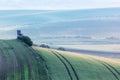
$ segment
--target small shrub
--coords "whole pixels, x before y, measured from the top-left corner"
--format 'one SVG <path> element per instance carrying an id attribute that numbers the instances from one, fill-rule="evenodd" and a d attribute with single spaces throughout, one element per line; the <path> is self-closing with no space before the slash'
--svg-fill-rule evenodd
<path id="1" fill-rule="evenodd" d="M 61 47 L 60 46 L 57 50 L 65 51 L 65 48 Z"/>
<path id="2" fill-rule="evenodd" d="M 49 46 L 45 44 L 41 44 L 40 47 L 47 48 L 51 48 Z"/>
<path id="3" fill-rule="evenodd" d="M 22 36 L 24 35 L 18 37 L 18 39 L 22 41 L 28 45 L 28 46 L 32 46 L 33 44 L 33 43 L 29 37 L 27 36 Z"/>

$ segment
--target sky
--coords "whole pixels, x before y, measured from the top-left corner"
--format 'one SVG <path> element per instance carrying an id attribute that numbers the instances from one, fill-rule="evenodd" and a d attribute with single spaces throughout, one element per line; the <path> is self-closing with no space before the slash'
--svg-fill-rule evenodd
<path id="1" fill-rule="evenodd" d="M 86 37 L 86 36 L 96 39 L 114 38 L 120 39 L 120 8 L 113 8 L 109 9 L 102 9 L 84 10 L 65 10 L 57 11 L 39 10 L 22 10 L 24 11 L 19 10 L 11 11 L 12 10 L 6 11 L 0 11 L 0 38 L 5 38 L 3 39 L 10 38 L 10 39 L 16 37 L 16 30 L 18 29 L 22 30 L 25 34 L 30 36 L 32 37 L 37 33 L 36 37 L 47 36 L 58 36 L 56 35 L 65 36 L 63 35 L 67 36 L 71 35 L 74 36 L 81 35 Z"/>
<path id="2" fill-rule="evenodd" d="M 66 9 L 82 9 L 97 8 L 103 8 L 116 7 L 120 7 L 120 0 L 0 0 L 0 10 L 7 10 L 16 9 L 14 10 L 19 9 L 33 9 L 48 10 L 57 10 L 61 9 L 59 10 L 63 9 L 61 10 Z"/>
<path id="3" fill-rule="evenodd" d="M 0 10 L 11 10 L 9 11 L 0 11 L 0 38 L 6 39 L 6 38 L 10 39 L 16 37 L 16 30 L 19 29 L 23 30 L 25 33 L 26 34 L 32 36 L 32 39 L 35 40 L 34 36 L 37 32 L 41 32 L 36 35 L 36 40 L 39 38 L 37 37 L 41 38 L 41 35 L 38 34 L 40 34 L 49 36 L 54 34 L 57 35 L 65 35 L 65 34 L 69 36 L 70 35 L 81 35 L 90 37 L 92 39 L 112 39 L 116 40 L 116 38 L 120 40 L 120 31 L 119 33 L 120 27 L 119 28 L 120 22 L 120 0 L 75 0 L 0 0 Z M 77 9 L 89 9 L 91 8 L 110 8 L 112 9 L 101 9 L 83 10 L 74 10 Z M 21 11 L 20 9 L 31 9 L 29 10 Z M 118 7 L 116 8 L 111 8 L 112 7 Z M 15 11 L 10 11 L 12 10 L 17 10 Z M 37 9 L 37 11 L 34 10 Z"/>

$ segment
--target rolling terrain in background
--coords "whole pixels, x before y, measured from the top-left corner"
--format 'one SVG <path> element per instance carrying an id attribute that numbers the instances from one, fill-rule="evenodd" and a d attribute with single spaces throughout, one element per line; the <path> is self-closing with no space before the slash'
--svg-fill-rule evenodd
<path id="1" fill-rule="evenodd" d="M 1 10 L 0 13 L 0 37 L 3 38 L 15 38 L 16 34 L 15 31 L 18 29 L 22 30 L 23 34 L 30 35 L 35 44 L 40 44 L 44 43 L 54 47 L 58 47 L 60 46 L 68 48 L 74 48 L 81 49 L 96 50 L 111 51 L 115 51 L 120 52 L 120 31 L 119 33 L 120 27 L 120 8 L 105 8 L 107 9 L 103 9 L 79 10 L 35 10 L 11 10 L 13 11 L 7 10 Z M 96 46 L 94 47 L 91 49 L 91 46 Z M 86 45 L 88 47 L 83 47 Z"/>

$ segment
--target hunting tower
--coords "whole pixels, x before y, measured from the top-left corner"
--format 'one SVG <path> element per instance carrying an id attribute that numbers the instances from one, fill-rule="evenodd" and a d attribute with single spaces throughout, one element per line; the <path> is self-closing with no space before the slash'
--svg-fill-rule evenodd
<path id="1" fill-rule="evenodd" d="M 17 37 L 23 36 L 22 35 L 21 30 L 17 30 Z"/>

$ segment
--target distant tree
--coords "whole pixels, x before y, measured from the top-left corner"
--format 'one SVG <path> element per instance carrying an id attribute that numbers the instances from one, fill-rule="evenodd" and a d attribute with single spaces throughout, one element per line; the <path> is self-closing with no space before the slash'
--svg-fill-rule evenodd
<path id="1" fill-rule="evenodd" d="M 32 40 L 27 36 L 22 35 L 18 37 L 17 38 L 25 43 L 29 46 L 32 46 L 33 44 Z"/>
<path id="2" fill-rule="evenodd" d="M 61 47 L 60 47 L 56 50 L 60 50 L 65 51 L 65 48 Z"/>
<path id="3" fill-rule="evenodd" d="M 37 46 L 38 47 L 40 45 L 34 44 L 33 45 L 33 46 Z"/>
<path id="4" fill-rule="evenodd" d="M 40 47 L 47 48 L 51 48 L 49 46 L 45 44 L 41 44 Z"/>

